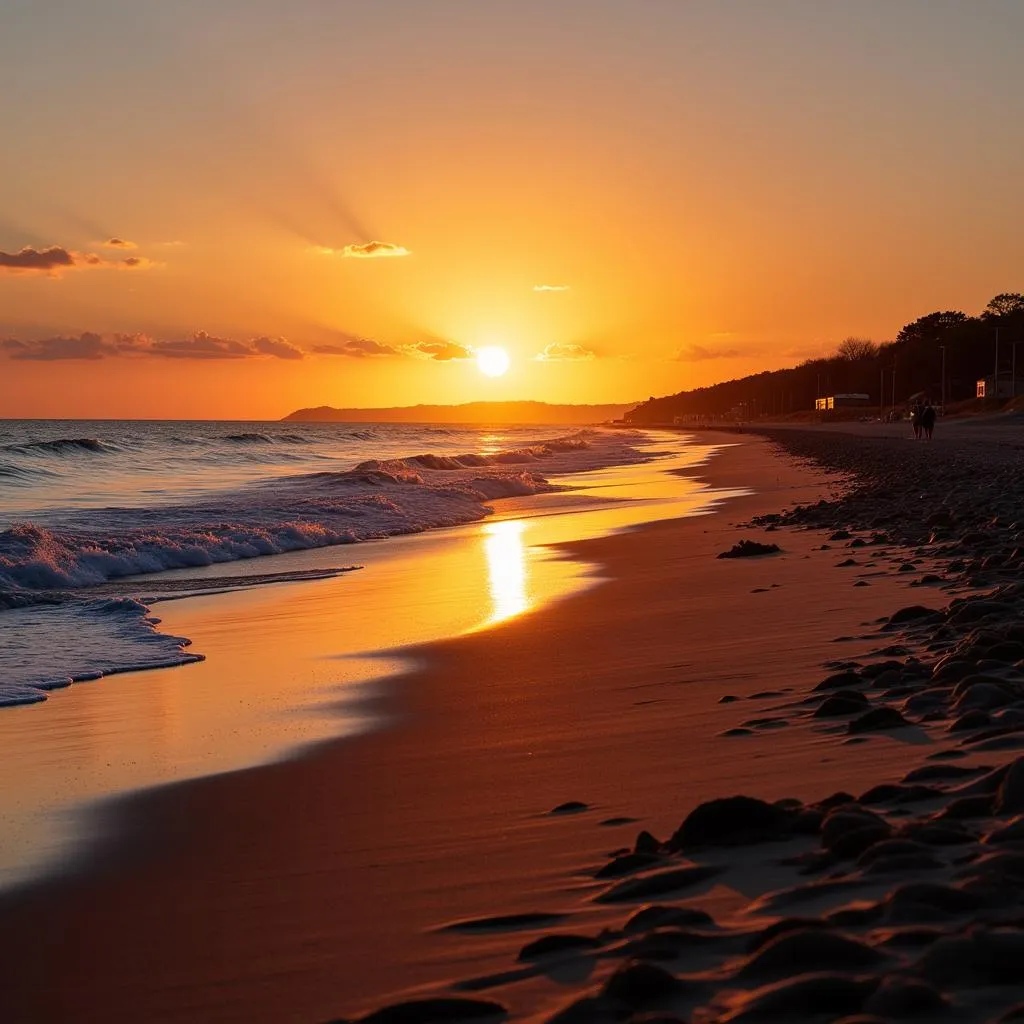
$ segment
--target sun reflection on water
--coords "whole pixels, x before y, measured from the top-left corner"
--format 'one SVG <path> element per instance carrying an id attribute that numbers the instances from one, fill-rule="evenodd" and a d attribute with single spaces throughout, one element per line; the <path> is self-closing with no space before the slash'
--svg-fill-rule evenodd
<path id="1" fill-rule="evenodd" d="M 494 623 L 506 620 L 521 614 L 529 608 L 530 604 L 527 588 L 527 562 L 523 534 L 526 524 L 523 520 L 506 520 L 487 524 L 483 529 L 485 551 L 488 569 L 488 586 L 493 610 L 487 622 Z"/>

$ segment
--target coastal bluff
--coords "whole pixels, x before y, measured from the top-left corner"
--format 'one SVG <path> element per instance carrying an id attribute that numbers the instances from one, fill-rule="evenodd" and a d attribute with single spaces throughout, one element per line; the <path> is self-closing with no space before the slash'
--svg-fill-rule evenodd
<path id="1" fill-rule="evenodd" d="M 300 409 L 284 416 L 282 422 L 362 422 L 385 423 L 441 423 L 590 424 L 619 419 L 637 404 L 559 405 L 535 401 L 482 401 L 453 405 L 423 405 L 387 408 L 336 408 L 328 406 Z"/>

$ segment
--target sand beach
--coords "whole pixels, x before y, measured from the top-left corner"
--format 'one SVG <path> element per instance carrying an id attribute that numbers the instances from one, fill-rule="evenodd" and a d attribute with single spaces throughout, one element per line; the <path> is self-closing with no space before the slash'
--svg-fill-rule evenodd
<path id="1" fill-rule="evenodd" d="M 421 1021 L 466 1019 L 627 1020 L 655 1010 L 666 1020 L 866 1020 L 924 1012 L 927 1019 L 995 1020 L 1022 996 L 1016 988 L 1017 900 L 1021 657 L 1019 428 L 941 432 L 933 445 L 820 431 L 706 436 L 730 445 L 696 473 L 717 488 L 750 488 L 713 516 L 671 520 L 580 544 L 564 554 L 598 564 L 606 581 L 539 612 L 418 651 L 419 668 L 380 692 L 388 729 L 316 747 L 293 760 L 143 792 L 108 808 L 108 837 L 60 878 L 23 888 L 0 900 L 0 985 L 7 1020 Z M 780 546 L 764 557 L 720 559 L 741 538 Z"/>

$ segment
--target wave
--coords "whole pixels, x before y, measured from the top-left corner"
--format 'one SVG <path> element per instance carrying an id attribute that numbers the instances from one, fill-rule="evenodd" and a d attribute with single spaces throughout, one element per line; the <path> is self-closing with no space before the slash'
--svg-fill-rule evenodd
<path id="1" fill-rule="evenodd" d="M 95 454 L 105 454 L 119 450 L 116 445 L 93 438 L 61 438 L 51 440 L 26 442 L 3 446 L 3 450 L 25 455 L 40 454 L 68 455 L 85 452 Z"/>
<path id="2" fill-rule="evenodd" d="M 310 444 L 310 439 L 297 434 L 288 434 L 271 435 L 258 432 L 243 432 L 241 433 L 225 435 L 223 440 L 238 444 L 270 445 L 277 444 Z"/>

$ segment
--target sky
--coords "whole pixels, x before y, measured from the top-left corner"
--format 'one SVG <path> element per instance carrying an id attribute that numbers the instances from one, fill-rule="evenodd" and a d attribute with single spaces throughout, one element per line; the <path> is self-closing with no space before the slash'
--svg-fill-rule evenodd
<path id="1" fill-rule="evenodd" d="M 1011 0 L 232 0 L 3 0 L 0 20 L 0 417 L 274 418 L 304 405 L 375 406 L 519 399 L 577 403 L 637 401 L 829 353 L 846 336 L 891 340 L 903 324 L 937 308 L 978 312 L 994 294 L 1024 287 L 1024 137 L 1019 130 L 1024 114 L 1024 3 Z M 512 364 L 501 378 L 482 375 L 473 356 L 484 346 L 504 347 Z"/>

